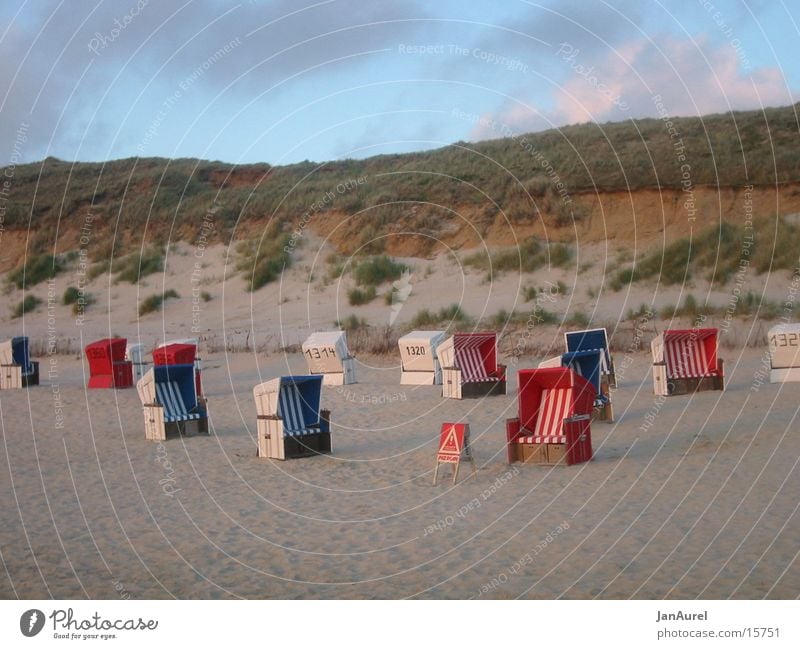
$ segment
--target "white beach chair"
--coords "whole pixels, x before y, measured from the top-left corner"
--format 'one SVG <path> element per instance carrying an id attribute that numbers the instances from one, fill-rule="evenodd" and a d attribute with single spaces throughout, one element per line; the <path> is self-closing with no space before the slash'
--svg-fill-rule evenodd
<path id="1" fill-rule="evenodd" d="M 442 381 L 442 374 L 437 353 L 437 348 L 445 339 L 445 331 L 419 331 L 415 330 L 400 338 L 398 342 L 401 359 L 401 385 L 440 385 Z"/>
<path id="2" fill-rule="evenodd" d="M 309 374 L 322 374 L 324 385 L 340 385 L 356 383 L 355 360 L 350 354 L 347 347 L 346 333 L 343 331 L 313 332 L 305 341 L 302 346 L 302 350 L 307 363 Z"/>

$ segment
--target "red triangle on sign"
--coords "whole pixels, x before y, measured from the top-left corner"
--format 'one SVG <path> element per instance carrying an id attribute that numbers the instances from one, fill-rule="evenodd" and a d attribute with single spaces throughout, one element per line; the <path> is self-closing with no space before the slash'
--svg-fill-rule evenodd
<path id="1" fill-rule="evenodd" d="M 455 426 L 451 426 L 448 431 L 444 440 L 440 446 L 439 453 L 451 455 L 461 455 L 461 450 L 459 440 Z"/>

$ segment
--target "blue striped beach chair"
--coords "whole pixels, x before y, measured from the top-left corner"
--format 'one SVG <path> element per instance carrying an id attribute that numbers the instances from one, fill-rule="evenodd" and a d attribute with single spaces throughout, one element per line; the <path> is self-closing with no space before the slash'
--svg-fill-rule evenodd
<path id="1" fill-rule="evenodd" d="M 258 456 L 275 459 L 287 459 L 332 452 L 330 418 L 330 411 L 320 409 L 322 380 L 322 375 L 301 375 L 280 377 L 257 385 L 253 391 L 257 412 L 258 444 Z"/>
<path id="2" fill-rule="evenodd" d="M 185 435 L 208 432 L 208 414 L 205 400 L 198 397 L 196 391 L 194 366 L 190 364 L 153 366 L 136 385 L 144 408 L 146 439 L 157 440 L 166 440 L 169 434 L 174 433 Z"/>

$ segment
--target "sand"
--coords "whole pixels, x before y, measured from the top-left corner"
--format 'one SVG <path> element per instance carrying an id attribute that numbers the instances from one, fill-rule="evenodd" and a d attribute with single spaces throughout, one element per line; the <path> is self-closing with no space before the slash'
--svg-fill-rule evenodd
<path id="1" fill-rule="evenodd" d="M 619 387 L 612 395 L 617 421 L 592 425 L 595 461 L 570 468 L 506 465 L 504 420 L 516 413 L 516 368 L 533 367 L 562 348 L 558 329 L 546 326 L 510 371 L 508 395 L 461 401 L 441 399 L 440 388 L 400 386 L 399 356 L 358 357 L 358 385 L 324 388 L 323 403 L 332 413 L 334 455 L 279 462 L 256 458 L 254 384 L 284 374 L 306 372 L 301 354 L 279 352 L 352 312 L 376 325 L 388 324 L 393 309 L 381 300 L 360 308 L 347 305 L 346 290 L 353 282 L 325 280 L 327 244 L 318 240 L 304 248 L 282 281 L 248 294 L 221 245 L 199 252 L 185 244 L 174 245 L 164 274 L 147 277 L 138 287 L 99 277 L 88 288 L 98 299 L 79 326 L 67 306 L 42 307 L 19 321 L 0 316 L 0 336 L 28 334 L 41 362 L 42 386 L 0 393 L 3 456 L 0 478 L 0 597 L 45 598 L 796 598 L 800 593 L 797 551 L 800 438 L 796 421 L 800 384 L 774 385 L 760 382 L 764 348 L 747 346 L 771 324 L 743 321 L 723 341 L 727 390 L 658 400 L 652 394 L 649 352 L 616 353 Z M 159 340 L 200 335 L 204 390 L 209 399 L 211 435 L 146 442 L 141 405 L 135 390 L 85 390 L 87 367 L 80 352 L 85 343 L 111 334 L 153 347 Z M 408 261 L 414 266 L 413 291 L 396 315 L 402 324 L 420 310 L 458 302 L 471 316 L 532 307 L 519 302 L 520 287 L 564 281 L 572 289 L 542 307 L 561 314 L 576 306 L 597 320 L 622 327 L 621 315 L 643 302 L 676 303 L 682 298 L 680 288 L 643 287 L 591 297 L 588 289 L 600 284 L 606 251 L 583 247 L 581 263 L 595 264 L 579 275 L 562 270 L 521 277 L 508 273 L 489 282 L 479 271 L 453 272 L 453 257 Z M 431 483 L 440 424 L 452 420 L 468 420 L 479 471 L 473 478 L 467 465 L 453 487 L 447 470 L 437 487 Z M 138 319 L 137 303 L 166 286 L 181 294 L 161 311 Z M 785 277 L 748 277 L 746 282 L 776 300 L 786 291 Z M 192 332 L 194 264 L 201 290 L 209 291 Z M 52 291 L 59 297 L 76 279 L 69 272 L 57 279 Z M 52 334 L 59 353 L 48 357 L 45 344 Z M 685 289 L 700 295 L 707 287 L 700 282 Z M 47 301 L 45 282 L 32 291 Z"/>
<path id="2" fill-rule="evenodd" d="M 647 354 L 633 354 L 613 398 L 618 421 L 592 425 L 596 459 L 581 466 L 551 468 L 505 464 L 503 420 L 515 411 L 515 376 L 506 396 L 460 401 L 442 399 L 438 388 L 399 386 L 399 371 L 392 359 L 361 359 L 358 385 L 324 388 L 323 403 L 333 411 L 335 455 L 278 462 L 256 458 L 255 409 L 250 390 L 259 379 L 304 370 L 301 355 L 208 354 L 204 361 L 212 434 L 158 442 L 145 442 L 141 408 L 135 390 L 84 390 L 83 362 L 55 355 L 58 376 L 33 389 L 0 393 L 4 462 L 0 472 L 1 550 L 0 594 L 5 598 L 515 598 L 795 598 L 800 592 L 797 558 L 800 439 L 795 421 L 800 385 L 752 384 L 762 361 L 757 350 L 727 355 L 728 389 L 665 399 L 650 429 L 641 428 L 654 407 Z M 473 478 L 466 464 L 456 487 L 447 479 L 431 485 L 439 423 L 462 418 L 470 422 L 479 472 Z M 61 397 L 65 424 L 56 428 L 55 389 Z"/>

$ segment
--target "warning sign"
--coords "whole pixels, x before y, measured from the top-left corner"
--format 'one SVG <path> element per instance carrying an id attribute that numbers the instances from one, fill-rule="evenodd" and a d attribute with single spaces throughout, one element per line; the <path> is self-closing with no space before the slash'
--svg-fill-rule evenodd
<path id="1" fill-rule="evenodd" d="M 437 462 L 446 462 L 453 463 L 459 461 L 464 444 L 464 440 L 465 424 L 443 424 L 442 430 L 440 436 L 439 450 L 437 456 Z"/>
<path id="2" fill-rule="evenodd" d="M 472 463 L 473 473 L 475 473 L 476 469 L 469 445 L 469 423 L 443 423 L 441 428 L 439 446 L 437 454 L 433 483 L 435 485 L 437 481 L 439 465 L 443 463 L 454 464 L 453 485 L 456 481 L 461 460 L 466 459 Z"/>

